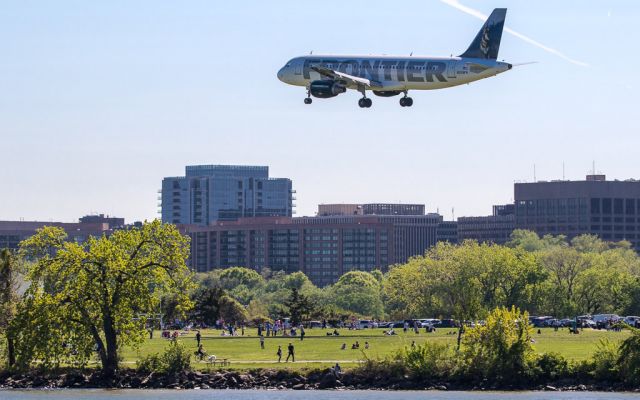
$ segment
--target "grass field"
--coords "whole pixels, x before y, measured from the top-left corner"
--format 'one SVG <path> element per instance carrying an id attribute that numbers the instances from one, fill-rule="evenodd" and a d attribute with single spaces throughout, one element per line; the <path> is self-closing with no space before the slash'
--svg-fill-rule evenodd
<path id="1" fill-rule="evenodd" d="M 340 330 L 341 337 L 326 337 L 326 330 L 309 328 L 303 342 L 299 338 L 279 337 L 266 337 L 264 351 L 260 347 L 256 329 L 246 329 L 245 336 L 235 337 L 220 337 L 221 330 L 201 330 L 202 340 L 205 351 L 220 358 L 229 358 L 232 368 L 287 368 L 294 369 L 329 366 L 338 362 L 344 367 L 355 365 L 366 357 L 374 358 L 378 357 L 382 358 L 405 346 L 410 346 L 413 340 L 418 344 L 428 341 L 436 341 L 455 345 L 456 337 L 454 329 L 438 329 L 436 333 L 426 333 L 422 331 L 419 335 L 409 332 L 405 335 L 400 328 L 398 336 L 385 336 L 382 329 L 370 329 L 356 331 Z M 628 332 L 611 332 L 586 329 L 577 335 L 569 334 L 567 328 L 556 332 L 550 328 L 541 329 L 541 334 L 534 333 L 534 348 L 539 353 L 556 352 L 572 360 L 582 360 L 590 357 L 601 337 L 616 341 L 627 338 Z M 125 349 L 123 356 L 124 364 L 133 367 L 138 357 L 157 352 L 162 352 L 168 344 L 168 340 L 161 338 L 158 330 L 152 339 L 146 341 L 139 350 Z M 190 349 L 196 351 L 195 331 L 181 336 L 180 340 Z M 296 362 L 284 363 L 289 341 L 295 345 Z M 283 348 L 283 363 L 277 363 L 276 351 L 279 344 Z M 359 340 L 361 350 L 352 350 L 350 345 Z M 207 365 L 202 362 L 194 362 L 195 366 L 200 369 L 206 369 Z M 366 341 L 371 345 L 368 350 L 363 349 Z M 346 350 L 339 349 L 346 342 Z"/>

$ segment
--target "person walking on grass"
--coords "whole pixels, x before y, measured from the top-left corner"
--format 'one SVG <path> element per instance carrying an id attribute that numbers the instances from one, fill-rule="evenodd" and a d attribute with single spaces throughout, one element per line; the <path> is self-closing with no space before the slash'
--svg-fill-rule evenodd
<path id="1" fill-rule="evenodd" d="M 260 343 L 261 349 L 265 349 L 265 340 L 264 336 L 260 336 Z"/>
<path id="2" fill-rule="evenodd" d="M 304 340 L 305 332 L 303 325 L 301 323 L 300 328 L 300 340 L 302 341 Z"/>
<path id="3" fill-rule="evenodd" d="M 282 362 L 281 361 L 282 355 L 282 349 L 280 345 L 279 344 L 278 349 L 276 354 L 278 357 L 278 363 Z"/>
<path id="4" fill-rule="evenodd" d="M 292 343 L 289 343 L 288 346 L 288 354 L 287 356 L 286 361 L 287 363 L 290 357 L 292 358 L 292 362 L 295 362 L 294 347 Z"/>
<path id="5" fill-rule="evenodd" d="M 197 332 L 196 330 L 196 334 L 195 337 L 197 342 L 197 346 L 200 347 L 201 343 L 201 334 L 199 330 Z"/>

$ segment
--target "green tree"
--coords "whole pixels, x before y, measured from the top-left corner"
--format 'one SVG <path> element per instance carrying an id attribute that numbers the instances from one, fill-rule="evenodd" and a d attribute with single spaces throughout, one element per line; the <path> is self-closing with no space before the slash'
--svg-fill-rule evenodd
<path id="1" fill-rule="evenodd" d="M 288 311 L 291 321 L 292 325 L 297 325 L 304 321 L 313 311 L 313 307 L 311 303 L 305 295 L 299 293 L 299 292 L 296 288 L 292 288 L 289 297 L 284 304 Z"/>
<path id="2" fill-rule="evenodd" d="M 219 315 L 225 322 L 230 323 L 243 323 L 248 320 L 249 316 L 245 308 L 236 300 L 230 296 L 226 295 L 222 295 L 219 300 Z"/>
<path id="3" fill-rule="evenodd" d="M 219 275 L 219 276 L 222 287 L 227 290 L 232 290 L 238 286 L 242 285 L 250 289 L 255 289 L 264 284 L 264 279 L 259 273 L 252 269 L 241 267 L 232 267 L 222 270 Z"/>
<path id="4" fill-rule="evenodd" d="M 220 300 L 225 294 L 223 289 L 215 287 L 201 287 L 192 294 L 193 307 L 191 319 L 200 324 L 204 324 L 209 326 L 213 326 L 220 315 Z"/>
<path id="5" fill-rule="evenodd" d="M 331 289 L 334 304 L 339 308 L 350 311 L 359 315 L 377 318 L 382 318 L 384 314 L 384 308 L 381 296 L 381 286 L 375 276 L 367 272 L 361 271 L 350 271 L 340 277 L 336 283 Z"/>
<path id="6" fill-rule="evenodd" d="M 11 251 L 7 249 L 3 249 L 0 253 L 0 333 L 5 333 L 7 345 L 7 360 L 9 367 L 15 363 L 14 344 L 12 336 L 6 333 L 9 325 L 12 321 L 16 313 L 16 306 L 19 300 L 18 289 L 19 284 L 18 277 L 18 264 L 16 259 Z"/>
<path id="7" fill-rule="evenodd" d="M 142 314 L 157 311 L 160 295 L 171 292 L 179 296 L 181 306 L 190 307 L 188 293 L 192 284 L 191 274 L 185 262 L 190 254 L 188 238 L 180 234 L 175 226 L 154 221 L 136 229 L 116 231 L 110 237 L 90 238 L 84 245 L 68 241 L 66 233 L 60 228 L 48 227 L 38 230 L 35 235 L 21 243 L 21 252 L 24 257 L 35 261 L 28 268 L 26 277 L 29 285 L 12 329 L 16 339 L 17 360 L 22 366 L 38 360 L 46 366 L 57 365 L 65 361 L 86 362 L 96 349 L 105 374 L 112 374 L 116 371 L 121 348 L 128 345 L 137 346 L 145 339 L 145 318 L 138 318 Z"/>

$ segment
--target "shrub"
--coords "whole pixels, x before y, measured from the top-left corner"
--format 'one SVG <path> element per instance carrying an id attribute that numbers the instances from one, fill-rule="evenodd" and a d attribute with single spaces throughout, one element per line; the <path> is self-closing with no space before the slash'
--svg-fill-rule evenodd
<path id="1" fill-rule="evenodd" d="M 551 352 L 553 353 L 545 353 L 538 356 L 535 361 L 535 372 L 538 380 L 546 382 L 552 380 L 560 379 L 568 376 L 572 372 L 568 362 L 561 354 Z"/>
<path id="2" fill-rule="evenodd" d="M 626 385 L 640 386 L 640 330 L 631 327 L 631 335 L 621 343 L 620 348 L 619 355 L 616 363 L 620 378 Z"/>
<path id="3" fill-rule="evenodd" d="M 190 370 L 191 366 L 191 354 L 182 343 L 176 340 L 172 340 L 162 356 L 161 355 L 161 360 L 164 372 L 173 373 Z"/>
<path id="4" fill-rule="evenodd" d="M 176 340 L 172 340 L 169 345 L 161 355 L 157 353 L 151 354 L 141 358 L 137 362 L 137 370 L 141 372 L 155 372 L 174 373 L 191 370 L 191 355 L 184 345 Z"/>
<path id="5" fill-rule="evenodd" d="M 424 344 L 411 348 L 406 348 L 400 351 L 397 357 L 402 361 L 410 374 L 415 378 L 428 379 L 448 377 L 452 376 L 456 366 L 454 353 L 450 346 L 433 342 L 425 342 Z"/>
<path id="6" fill-rule="evenodd" d="M 162 371 L 162 362 L 159 353 L 155 353 L 142 357 L 136 361 L 136 370 L 140 372 L 150 373 L 151 372 Z"/>
<path id="7" fill-rule="evenodd" d="M 599 380 L 615 380 L 617 376 L 617 369 L 616 364 L 618 360 L 619 349 L 617 345 L 605 338 L 599 340 L 599 342 L 596 347 L 596 350 L 592 356 L 592 365 L 594 377 Z"/>
<path id="8" fill-rule="evenodd" d="M 481 325 L 468 329 L 463 341 L 464 346 L 462 352 L 466 371 L 471 377 L 492 379 L 498 382 L 507 382 L 511 384 L 521 383 L 530 378 L 531 366 L 534 362 L 535 358 L 531 342 L 532 329 L 528 322 L 528 316 L 527 312 L 521 313 L 515 306 L 510 309 L 502 307 L 494 309 L 488 316 L 485 325 Z"/>

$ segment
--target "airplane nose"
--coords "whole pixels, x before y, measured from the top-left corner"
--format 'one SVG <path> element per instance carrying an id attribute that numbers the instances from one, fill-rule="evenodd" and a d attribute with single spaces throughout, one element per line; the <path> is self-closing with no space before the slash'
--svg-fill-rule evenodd
<path id="1" fill-rule="evenodd" d="M 284 72 L 284 68 L 282 68 L 278 71 L 277 75 L 278 79 L 283 82 L 284 82 Z"/>

